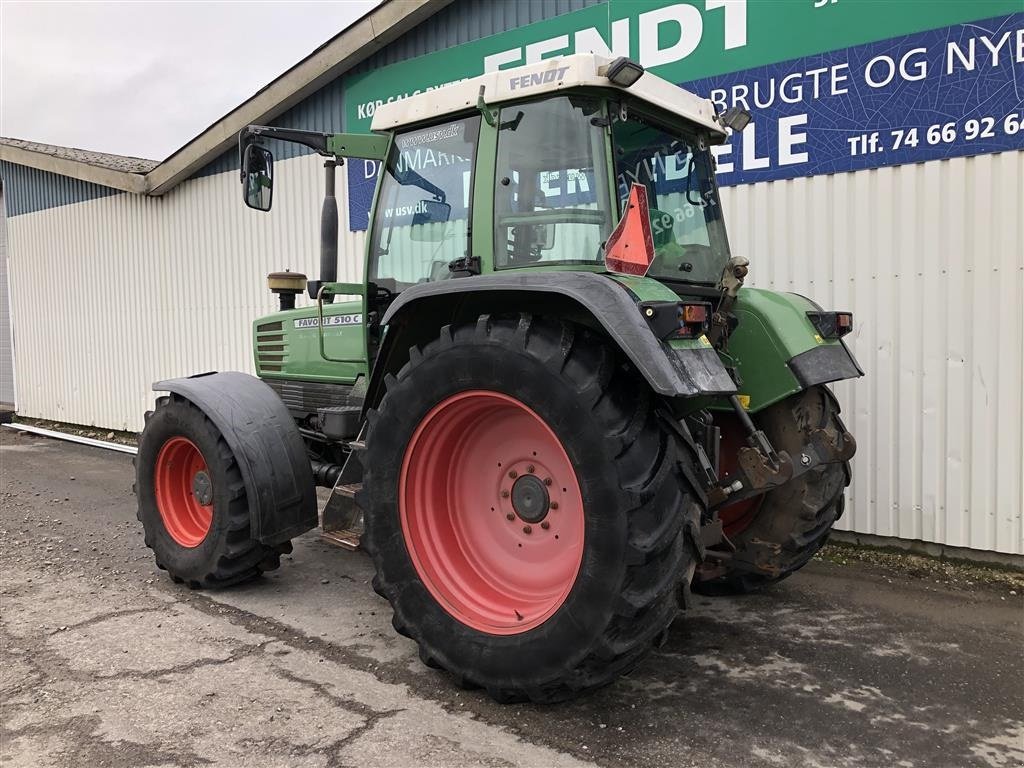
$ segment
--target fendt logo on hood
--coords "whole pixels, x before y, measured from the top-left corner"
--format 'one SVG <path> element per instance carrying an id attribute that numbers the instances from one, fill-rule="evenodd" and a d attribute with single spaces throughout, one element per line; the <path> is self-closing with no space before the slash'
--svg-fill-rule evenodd
<path id="1" fill-rule="evenodd" d="M 543 72 L 534 73 L 510 78 L 509 83 L 510 90 L 522 89 L 534 86 L 555 82 L 563 79 L 568 70 L 568 66 L 555 69 L 549 69 Z"/>

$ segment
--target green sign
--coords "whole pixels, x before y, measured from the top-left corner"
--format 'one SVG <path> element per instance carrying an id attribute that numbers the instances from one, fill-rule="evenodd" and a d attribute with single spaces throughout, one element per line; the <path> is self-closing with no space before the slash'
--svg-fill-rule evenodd
<path id="1" fill-rule="evenodd" d="M 605 3 L 405 61 L 348 79 L 345 90 L 346 131 L 369 131 L 374 110 L 381 104 L 494 70 L 532 63 L 554 56 L 587 51 L 613 56 L 627 55 L 670 82 L 680 83 L 963 22 L 1014 13 L 1022 8 L 1020 0 L 935 0 L 931 2 L 872 2 L 865 0 L 659 0 L 609 0 Z"/>

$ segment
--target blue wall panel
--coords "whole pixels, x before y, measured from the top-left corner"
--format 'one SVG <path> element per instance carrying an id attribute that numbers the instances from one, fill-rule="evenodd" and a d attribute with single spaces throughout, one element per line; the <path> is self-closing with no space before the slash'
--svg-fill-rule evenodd
<path id="1" fill-rule="evenodd" d="M 119 190 L 9 162 L 4 160 L 0 165 L 0 177 L 3 181 L 6 211 L 10 217 L 121 193 Z"/>

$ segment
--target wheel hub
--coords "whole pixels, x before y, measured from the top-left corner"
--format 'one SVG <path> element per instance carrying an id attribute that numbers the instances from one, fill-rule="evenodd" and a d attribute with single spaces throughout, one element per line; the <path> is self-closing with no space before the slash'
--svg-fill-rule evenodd
<path id="1" fill-rule="evenodd" d="M 199 471 L 194 475 L 192 483 L 192 491 L 195 498 L 198 503 L 203 506 L 211 506 L 213 499 L 213 494 L 212 483 L 209 474 L 205 471 Z"/>
<path id="2" fill-rule="evenodd" d="M 539 523 L 547 516 L 550 506 L 550 497 L 543 481 L 535 475 L 529 474 L 519 477 L 514 483 L 511 490 L 511 500 L 513 508 L 518 517 L 525 522 L 533 524 Z"/>
<path id="3" fill-rule="evenodd" d="M 470 628 L 497 636 L 531 631 L 556 613 L 570 594 L 583 560 L 585 520 L 583 499 L 573 465 L 559 438 L 539 415 L 516 398 L 489 390 L 470 390 L 450 396 L 428 412 L 409 441 L 403 461 L 399 501 L 402 530 L 408 552 L 425 587 L 448 613 Z"/>
<path id="4" fill-rule="evenodd" d="M 196 444 L 186 437 L 179 435 L 168 438 L 158 453 L 153 470 L 154 486 L 157 507 L 168 535 L 178 544 L 187 548 L 194 548 L 203 542 L 210 530 L 213 516 L 213 484 L 206 461 Z"/>

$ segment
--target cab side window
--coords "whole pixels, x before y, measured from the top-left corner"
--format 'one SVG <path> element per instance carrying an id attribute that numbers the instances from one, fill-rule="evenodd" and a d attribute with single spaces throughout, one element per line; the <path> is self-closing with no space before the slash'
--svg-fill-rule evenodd
<path id="1" fill-rule="evenodd" d="M 371 281 L 398 292 L 412 284 L 450 278 L 449 262 L 468 257 L 470 206 L 473 161 L 479 134 L 480 116 L 476 115 L 440 125 L 397 134 L 382 173 L 381 185 L 374 215 L 370 277 Z"/>

